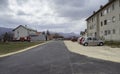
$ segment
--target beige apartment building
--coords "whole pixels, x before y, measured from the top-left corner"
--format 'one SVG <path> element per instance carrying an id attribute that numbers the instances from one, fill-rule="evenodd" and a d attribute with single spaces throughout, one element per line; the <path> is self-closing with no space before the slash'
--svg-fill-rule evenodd
<path id="1" fill-rule="evenodd" d="M 94 15 L 92 15 L 86 19 L 87 23 L 87 36 L 92 36 L 105 39 L 107 41 L 112 41 L 110 40 L 116 41 L 120 41 L 120 0 L 109 0 L 109 1 L 106 5 L 102 6 L 101 5 L 99 10 L 95 12 L 94 10 L 93 14 Z"/>

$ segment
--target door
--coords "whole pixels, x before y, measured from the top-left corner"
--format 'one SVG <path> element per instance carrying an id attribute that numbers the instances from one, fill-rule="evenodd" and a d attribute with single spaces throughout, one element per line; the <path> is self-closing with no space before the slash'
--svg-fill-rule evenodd
<path id="1" fill-rule="evenodd" d="M 93 45 L 93 40 L 90 36 L 87 40 L 88 40 L 88 45 Z"/>
<path id="2" fill-rule="evenodd" d="M 98 39 L 97 38 L 93 38 L 93 45 L 98 45 Z"/>

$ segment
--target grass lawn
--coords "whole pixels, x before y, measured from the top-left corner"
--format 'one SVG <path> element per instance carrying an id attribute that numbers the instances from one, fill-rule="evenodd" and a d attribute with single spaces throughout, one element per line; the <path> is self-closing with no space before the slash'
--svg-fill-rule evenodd
<path id="1" fill-rule="evenodd" d="M 108 41 L 107 42 L 106 40 L 105 45 L 110 46 L 113 48 L 120 48 L 120 42 L 116 42 L 112 41 L 114 42 Z"/>
<path id="2" fill-rule="evenodd" d="M 0 42 L 0 55 L 12 52 L 20 50 L 34 45 L 39 44 L 44 42 L 8 42 L 6 43 Z"/>

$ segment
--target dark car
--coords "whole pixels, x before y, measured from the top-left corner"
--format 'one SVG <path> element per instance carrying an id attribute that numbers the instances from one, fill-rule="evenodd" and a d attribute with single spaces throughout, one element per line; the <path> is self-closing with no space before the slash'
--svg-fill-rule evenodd
<path id="1" fill-rule="evenodd" d="M 78 39 L 78 37 L 73 37 L 72 36 L 71 41 L 76 42 Z"/>

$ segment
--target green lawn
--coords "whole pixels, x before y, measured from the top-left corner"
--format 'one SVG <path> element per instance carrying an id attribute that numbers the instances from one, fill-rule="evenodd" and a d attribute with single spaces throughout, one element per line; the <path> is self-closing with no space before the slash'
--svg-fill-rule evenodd
<path id="1" fill-rule="evenodd" d="M 4 54 L 16 51 L 29 47 L 37 44 L 44 43 L 42 42 L 8 42 L 6 43 L 0 42 L 0 55 L 3 54 Z"/>
<path id="2" fill-rule="evenodd" d="M 120 48 L 120 42 L 116 42 L 112 41 L 113 42 L 109 41 L 107 41 L 106 40 L 105 45 L 110 46 L 113 48 Z"/>

